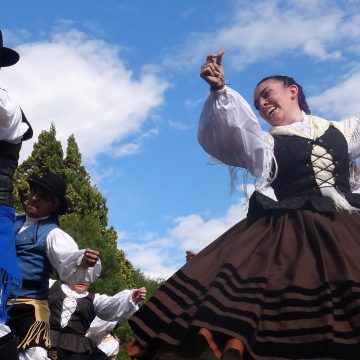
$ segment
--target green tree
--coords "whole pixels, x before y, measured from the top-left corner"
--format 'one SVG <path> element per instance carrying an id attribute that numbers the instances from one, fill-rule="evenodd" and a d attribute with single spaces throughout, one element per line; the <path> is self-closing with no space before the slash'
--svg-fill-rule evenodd
<path id="1" fill-rule="evenodd" d="M 82 157 L 75 139 L 74 135 L 71 135 L 68 140 L 65 161 L 66 170 L 65 171 L 68 182 L 67 196 L 70 203 L 70 213 L 73 212 L 80 215 L 90 215 L 99 221 L 103 227 L 107 227 L 108 217 L 108 211 L 105 198 L 102 196 L 97 187 L 91 184 L 90 176 L 82 164 Z"/>

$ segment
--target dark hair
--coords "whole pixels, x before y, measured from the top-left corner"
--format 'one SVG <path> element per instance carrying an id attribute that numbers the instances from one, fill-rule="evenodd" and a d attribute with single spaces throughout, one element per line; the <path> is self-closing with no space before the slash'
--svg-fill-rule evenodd
<path id="1" fill-rule="evenodd" d="M 259 81 L 256 87 L 265 81 L 270 80 L 276 80 L 282 82 L 285 87 L 288 87 L 292 85 L 296 85 L 298 88 L 298 100 L 300 109 L 309 115 L 311 112 L 306 100 L 304 92 L 301 85 L 299 84 L 291 77 L 280 75 L 274 75 L 266 77 Z"/>

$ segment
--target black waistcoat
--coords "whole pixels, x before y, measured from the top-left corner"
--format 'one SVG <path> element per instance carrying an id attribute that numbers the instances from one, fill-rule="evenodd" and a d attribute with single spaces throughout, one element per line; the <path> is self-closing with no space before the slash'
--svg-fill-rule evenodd
<path id="1" fill-rule="evenodd" d="M 50 311 L 51 347 L 59 347 L 68 351 L 79 353 L 91 352 L 91 346 L 89 340 L 85 335 L 92 321 L 95 317 L 94 304 L 93 306 L 94 294 L 90 293 L 85 297 L 77 299 L 77 304 L 76 309 L 71 316 L 67 325 L 63 329 L 61 326 L 61 317 L 63 302 L 67 295 L 61 290 L 61 283 L 58 281 L 53 284 L 50 290 L 48 300 Z"/>
<path id="2" fill-rule="evenodd" d="M 325 149 L 332 156 L 334 168 L 332 172 L 335 189 L 345 197 L 352 206 L 360 208 L 360 194 L 351 193 L 349 179 L 349 161 L 348 148 L 346 140 L 340 131 L 334 127 L 330 126 L 321 137 L 313 140 L 297 136 L 279 135 L 273 135 L 274 141 L 274 154 L 278 167 L 278 172 L 276 177 L 272 183 L 273 188 L 278 201 L 275 201 L 257 192 L 254 193 L 250 202 L 249 213 L 259 211 L 259 206 L 264 210 L 287 209 L 296 209 L 306 206 L 321 212 L 336 212 L 334 201 L 329 197 L 323 196 L 317 183 L 311 157 L 313 146 L 318 145 Z M 273 173 L 275 170 L 275 166 L 273 166 Z"/>

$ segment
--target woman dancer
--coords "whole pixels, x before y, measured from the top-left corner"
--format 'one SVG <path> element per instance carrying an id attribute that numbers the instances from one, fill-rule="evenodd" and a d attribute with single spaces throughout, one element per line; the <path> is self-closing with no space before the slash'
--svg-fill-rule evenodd
<path id="1" fill-rule="evenodd" d="M 271 125 L 270 132 L 263 132 L 249 104 L 235 91 L 225 85 L 222 63 L 223 52 L 208 55 L 199 75 L 210 85 L 211 90 L 201 115 L 198 137 L 201 145 L 209 154 L 232 167 L 245 168 L 258 178 L 256 190 L 250 198 L 248 216 L 225 233 L 199 253 L 164 283 L 159 290 L 129 321 L 138 338 L 129 347 L 129 354 L 136 358 L 153 359 L 163 356 L 179 358 L 292 359 L 360 359 L 360 354 L 360 237 L 360 195 L 351 192 L 356 183 L 356 168 L 351 165 L 359 155 L 360 116 L 337 122 L 311 116 L 301 86 L 288 76 L 270 76 L 260 81 L 255 88 L 254 105 L 261 117 Z M 269 198 L 260 191 L 270 185 L 276 194 L 277 201 Z"/>

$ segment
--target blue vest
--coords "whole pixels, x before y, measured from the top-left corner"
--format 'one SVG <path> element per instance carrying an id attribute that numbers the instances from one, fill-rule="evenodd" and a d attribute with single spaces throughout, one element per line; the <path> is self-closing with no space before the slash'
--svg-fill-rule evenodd
<path id="1" fill-rule="evenodd" d="M 36 222 L 20 233 L 18 233 L 25 221 L 25 216 L 21 216 L 16 219 L 14 227 L 16 239 L 16 250 L 19 268 L 20 268 L 23 278 L 23 286 L 18 296 L 22 297 L 42 300 L 47 299 L 49 290 L 49 279 L 52 271 L 52 267 L 46 255 L 46 240 L 49 233 L 52 230 L 59 227 L 57 220 L 51 217 L 47 219 Z"/>

